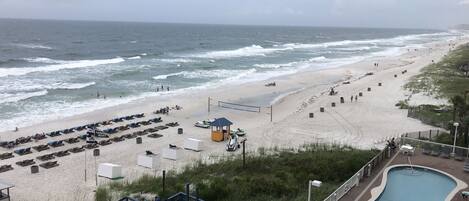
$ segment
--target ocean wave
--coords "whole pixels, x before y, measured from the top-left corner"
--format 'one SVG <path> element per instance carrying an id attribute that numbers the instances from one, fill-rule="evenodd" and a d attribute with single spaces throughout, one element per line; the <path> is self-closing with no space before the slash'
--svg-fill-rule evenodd
<path id="1" fill-rule="evenodd" d="M 12 44 L 15 46 L 24 48 L 33 49 L 44 49 L 51 50 L 55 48 L 49 46 L 38 44 L 22 43 L 18 43 L 16 44 Z"/>
<path id="2" fill-rule="evenodd" d="M 171 76 L 175 76 L 183 74 L 181 73 L 183 72 L 180 72 L 176 73 L 167 74 L 155 76 L 152 78 L 156 80 L 166 79 Z"/>
<path id="3" fill-rule="evenodd" d="M 167 79 L 168 77 L 175 76 L 179 76 L 183 78 L 190 79 L 211 78 L 223 78 L 236 79 L 252 73 L 256 73 L 256 69 L 252 68 L 251 69 L 243 70 L 228 70 L 224 69 L 212 70 L 205 70 L 187 71 L 183 71 L 175 73 L 168 74 L 155 76 L 152 78 L 156 80 Z"/>
<path id="4" fill-rule="evenodd" d="M 169 63 L 187 63 L 196 62 L 196 60 L 184 58 L 175 58 L 171 59 L 156 59 L 159 61 Z"/>
<path id="5" fill-rule="evenodd" d="M 141 56 L 132 56 L 134 57 L 129 57 L 126 59 L 130 60 L 134 60 L 141 59 Z"/>
<path id="6" fill-rule="evenodd" d="M 69 69 L 82 68 L 98 66 L 98 65 L 113 64 L 124 62 L 124 59 L 120 58 L 116 58 L 112 59 L 92 60 L 87 60 L 67 61 L 66 63 L 60 64 L 56 64 L 52 65 L 35 67 L 13 68 L 0 68 L 0 77 L 25 75 L 30 73 L 39 72 L 47 72 L 56 71 L 64 69 Z"/>
<path id="7" fill-rule="evenodd" d="M 271 69 L 275 69 L 289 67 L 293 67 L 297 66 L 306 62 L 315 62 L 322 61 L 326 60 L 326 57 L 322 56 L 318 56 L 320 57 L 314 57 L 309 59 L 305 61 L 296 61 L 287 63 L 277 64 L 268 64 L 270 63 L 262 64 L 255 64 L 252 66 L 259 68 Z"/>
<path id="8" fill-rule="evenodd" d="M 48 58 L 42 57 L 37 57 L 35 58 L 23 58 L 22 60 L 33 63 L 51 63 L 49 64 L 57 63 L 55 64 L 62 63 L 67 63 L 66 61 L 60 60 L 56 60 Z"/>
<path id="9" fill-rule="evenodd" d="M 259 56 L 266 56 L 266 54 L 273 53 L 279 51 L 290 49 L 291 48 L 286 47 L 282 48 L 265 48 L 261 46 L 257 45 L 253 45 L 249 46 L 237 49 L 230 50 L 214 51 L 197 54 L 189 55 L 189 57 L 218 59 L 229 58 L 244 57 Z"/>
<path id="10" fill-rule="evenodd" d="M 47 90 L 43 90 L 41 91 L 29 92 L 11 93 L 0 93 L 0 104 L 3 103 L 16 102 L 34 97 L 46 95 L 48 92 Z"/>
<path id="11" fill-rule="evenodd" d="M 20 81 L 19 81 L 7 83 L 2 83 L 2 85 L 0 85 L 0 91 L 2 92 L 11 93 L 15 93 L 28 91 L 49 90 L 58 90 L 56 89 L 65 90 L 69 90 L 80 89 L 95 85 L 96 84 L 95 82 L 77 83 L 56 82 L 52 83 L 36 83 L 35 81 L 24 80 Z"/>
<path id="12" fill-rule="evenodd" d="M 69 90 L 80 89 L 95 85 L 97 83 L 93 82 L 89 82 L 85 83 L 55 83 L 45 87 L 47 89 L 54 89 Z"/>

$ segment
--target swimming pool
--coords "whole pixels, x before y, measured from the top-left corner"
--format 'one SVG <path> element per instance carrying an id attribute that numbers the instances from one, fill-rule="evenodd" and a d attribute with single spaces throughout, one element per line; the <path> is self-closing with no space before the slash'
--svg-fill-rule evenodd
<path id="1" fill-rule="evenodd" d="M 467 186 L 465 183 L 443 172 L 429 168 L 420 166 L 414 166 L 411 168 L 406 165 L 399 165 L 388 168 L 384 173 L 381 186 L 373 189 L 372 194 L 378 195 L 376 199 L 372 199 L 370 200 L 383 201 L 443 201 L 454 196 L 455 193 L 462 187 Z"/>

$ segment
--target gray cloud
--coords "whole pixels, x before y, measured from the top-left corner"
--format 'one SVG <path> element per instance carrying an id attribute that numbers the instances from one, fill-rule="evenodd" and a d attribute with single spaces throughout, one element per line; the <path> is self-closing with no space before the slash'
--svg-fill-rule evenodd
<path id="1" fill-rule="evenodd" d="M 462 23 L 469 23 L 469 4 L 469 0 L 288 0 L 159 0 L 0 0 L 0 17 L 9 18 L 25 18 L 58 19 L 129 21 L 172 22 L 199 23 L 234 24 L 296 25 L 311 26 L 352 26 L 375 27 L 407 27 L 430 28 L 443 28 Z"/>

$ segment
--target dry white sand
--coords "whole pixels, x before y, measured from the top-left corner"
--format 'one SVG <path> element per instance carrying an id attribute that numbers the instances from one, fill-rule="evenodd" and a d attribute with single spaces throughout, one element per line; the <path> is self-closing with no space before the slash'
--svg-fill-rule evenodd
<path id="1" fill-rule="evenodd" d="M 184 135 L 178 135 L 175 127 L 157 132 L 165 136 L 157 139 L 143 137 L 143 144 L 137 145 L 133 139 L 101 147 L 101 156 L 97 158 L 97 163 L 108 162 L 122 165 L 126 180 L 131 180 L 145 173 L 153 174 L 162 170 L 177 169 L 197 159 L 213 160 L 224 155 L 237 154 L 241 152 L 229 153 L 225 151 L 225 143 L 211 142 L 209 129 L 195 128 L 192 124 L 199 120 L 220 117 L 226 117 L 234 123 L 233 127 L 240 127 L 247 130 L 247 148 L 252 151 L 262 146 L 266 147 L 279 146 L 295 147 L 301 144 L 316 142 L 333 142 L 352 145 L 361 148 L 369 148 L 382 146 L 382 140 L 405 132 L 430 129 L 431 127 L 423 124 L 416 120 L 407 118 L 407 110 L 400 110 L 394 106 L 398 101 L 406 99 L 409 94 L 401 88 L 411 76 L 418 74 L 419 70 L 434 60 L 438 61 L 449 51 L 447 41 L 429 45 L 416 51 L 408 52 L 400 56 L 374 58 L 340 68 L 303 72 L 292 75 L 279 77 L 267 81 L 250 83 L 237 86 L 227 86 L 207 91 L 192 91 L 183 95 L 148 98 L 131 103 L 68 118 L 56 120 L 25 128 L 20 128 L 20 132 L 5 132 L 0 134 L 2 140 L 12 139 L 41 132 L 47 132 L 110 119 L 120 116 L 144 112 L 147 119 L 155 117 L 151 112 L 166 105 L 180 105 L 185 109 L 172 112 L 168 115 L 160 115 L 165 123 L 178 121 L 184 129 Z M 92 156 L 92 151 L 88 150 L 86 163 L 87 179 L 85 183 L 85 152 L 74 154 L 61 158 L 56 158 L 60 165 L 51 169 L 40 168 L 39 174 L 31 174 L 29 168 L 13 165 L 15 170 L 1 173 L 0 178 L 16 185 L 11 192 L 13 200 L 26 201 L 44 201 L 93 200 L 95 185 L 95 162 Z M 159 153 L 171 143 L 182 147 L 184 139 L 190 137 L 203 140 L 205 147 L 203 152 L 183 151 L 184 156 L 176 161 L 161 159 L 161 167 L 155 171 L 136 166 L 137 155 L 147 150 Z M 219 108 L 215 105 L 217 100 L 256 104 L 263 104 L 262 113 L 245 112 Z M 0 161 L 0 164 L 13 164 L 17 161 L 34 158 L 41 155 L 78 146 L 67 144 L 63 147 L 49 150 Z M 27 147 L 43 144 L 54 139 L 62 139 L 79 135 L 75 133 L 26 144 L 21 147 Z M 273 122 L 270 122 L 270 109 L 267 101 L 278 96 L 273 107 Z M 156 126 L 153 124 L 114 135 L 120 135 Z M 363 97 L 358 97 L 358 101 L 350 102 L 350 96 L 358 95 L 359 91 L 363 93 Z M 210 96 L 213 100 L 210 114 L 207 111 L 207 100 Z M 334 85 L 338 95 L 330 96 L 326 93 Z M 277 87 L 265 87 L 264 84 L 273 81 L 277 83 Z M 110 182 L 106 179 L 99 178 L 99 184 Z M 325 107 L 325 113 L 319 113 L 319 107 Z M 460 44 L 468 40 L 463 38 L 456 42 Z M 341 96 L 345 98 L 344 105 L 339 102 Z M 374 72 L 372 76 L 363 76 L 368 72 Z M 308 118 L 310 112 L 314 113 L 314 118 Z M 374 62 L 379 62 L 379 67 L 372 66 Z M 128 122 L 106 126 L 114 127 Z M 351 84 L 341 84 L 348 79 Z M 336 107 L 331 107 L 332 102 L 336 102 Z M 12 150 L 1 149 L 1 153 Z M 408 70 L 406 74 L 400 74 L 404 70 Z M 371 86 L 371 91 L 366 90 Z"/>

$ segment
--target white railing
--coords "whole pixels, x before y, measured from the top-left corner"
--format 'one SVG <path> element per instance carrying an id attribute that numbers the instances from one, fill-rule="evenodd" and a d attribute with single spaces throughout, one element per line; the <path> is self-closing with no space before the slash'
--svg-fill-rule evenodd
<path id="1" fill-rule="evenodd" d="M 388 149 L 387 145 L 383 150 L 379 153 L 365 165 L 359 170 L 350 178 L 326 198 L 325 197 L 324 201 L 336 201 L 340 199 L 345 195 L 354 187 L 358 185 L 360 181 L 365 175 L 368 171 L 366 170 L 371 171 L 370 168 L 372 169 L 383 160 L 386 158 L 386 153 Z"/>

